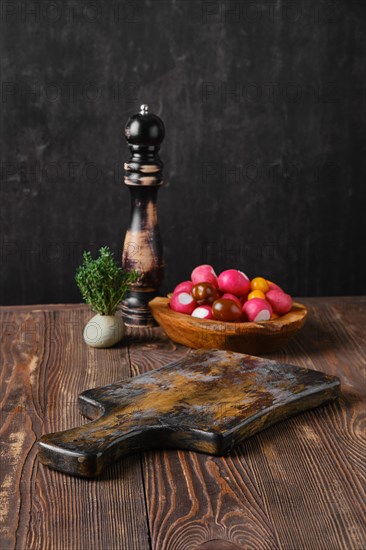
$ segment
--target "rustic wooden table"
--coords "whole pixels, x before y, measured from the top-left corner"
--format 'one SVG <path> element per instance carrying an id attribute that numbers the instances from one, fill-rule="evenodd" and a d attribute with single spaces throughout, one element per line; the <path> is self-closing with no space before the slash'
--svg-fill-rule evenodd
<path id="1" fill-rule="evenodd" d="M 172 343 L 159 328 L 129 332 L 128 342 L 113 349 L 97 350 L 84 345 L 81 338 L 82 327 L 91 316 L 87 307 L 77 305 L 1 307 L 2 385 L 1 441 L 1 549 L 107 550 L 111 549 L 136 550 L 178 550 L 278 549 L 366 549 L 363 489 L 364 473 L 363 421 L 365 387 L 364 366 L 366 311 L 366 298 L 347 298 L 302 299 L 310 310 L 309 319 L 300 333 L 283 349 L 269 357 L 340 376 L 343 395 L 339 401 L 285 421 L 252 438 L 229 456 L 220 458 L 182 451 L 156 451 L 130 457 L 111 467 L 97 480 L 88 480 L 71 477 L 45 468 L 37 460 L 36 442 L 42 433 L 66 429 L 87 421 L 78 414 L 77 395 L 87 388 L 106 384 L 141 373 L 186 355 L 189 349 Z"/>

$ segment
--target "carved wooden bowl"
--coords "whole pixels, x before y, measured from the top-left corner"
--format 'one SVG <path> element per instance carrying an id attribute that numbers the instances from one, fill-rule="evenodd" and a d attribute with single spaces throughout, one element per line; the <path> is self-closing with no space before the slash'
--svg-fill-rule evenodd
<path id="1" fill-rule="evenodd" d="M 226 322 L 200 319 L 176 312 L 169 308 L 169 298 L 157 297 L 148 304 L 155 320 L 165 331 L 169 338 L 176 342 L 192 348 L 222 349 L 255 355 L 276 351 L 285 345 L 293 335 L 304 325 L 308 312 L 306 307 L 300 303 L 294 302 L 290 312 L 276 319 L 260 323 L 248 322 Z"/>

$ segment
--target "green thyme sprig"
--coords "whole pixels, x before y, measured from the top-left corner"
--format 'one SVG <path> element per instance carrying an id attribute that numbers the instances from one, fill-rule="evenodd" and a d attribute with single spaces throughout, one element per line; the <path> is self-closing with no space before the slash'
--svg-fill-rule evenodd
<path id="1" fill-rule="evenodd" d="M 124 271 L 117 263 L 114 258 L 113 254 L 108 247 L 102 247 L 99 251 L 99 257 L 93 261 L 90 252 L 84 251 L 82 265 L 77 269 L 75 279 L 84 300 L 94 311 L 102 315 L 114 315 L 117 309 L 118 305 L 123 299 L 132 284 L 138 280 L 139 273 L 135 271 Z"/>

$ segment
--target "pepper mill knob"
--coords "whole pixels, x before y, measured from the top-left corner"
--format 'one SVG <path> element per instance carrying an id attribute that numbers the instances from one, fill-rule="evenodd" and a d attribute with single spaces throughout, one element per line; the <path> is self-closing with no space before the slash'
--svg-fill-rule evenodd
<path id="1" fill-rule="evenodd" d="M 131 154 L 129 161 L 124 164 L 125 174 L 124 182 L 129 188 L 131 195 L 131 215 L 130 226 L 126 233 L 122 256 L 122 267 L 127 270 L 135 269 L 141 274 L 138 282 L 131 286 L 131 290 L 127 297 L 122 303 L 122 315 L 127 326 L 154 326 L 154 321 L 147 303 L 156 296 L 163 279 L 164 270 L 162 242 L 158 223 L 157 208 L 157 195 L 159 188 L 163 183 L 163 164 L 159 157 L 158 152 L 165 135 L 165 129 L 162 120 L 157 116 L 148 112 L 148 106 L 144 104 L 140 108 L 140 112 L 130 117 L 125 128 L 125 135 Z"/>

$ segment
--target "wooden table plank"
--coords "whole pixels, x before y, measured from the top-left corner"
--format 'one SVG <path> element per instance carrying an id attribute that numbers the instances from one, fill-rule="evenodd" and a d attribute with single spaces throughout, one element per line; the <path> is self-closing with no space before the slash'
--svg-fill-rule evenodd
<path id="1" fill-rule="evenodd" d="M 320 299 L 304 300 L 310 308 L 310 321 L 298 336 L 287 346 L 286 355 L 281 354 L 281 359 L 339 376 L 342 383 L 342 397 L 338 402 L 300 416 L 278 425 L 250 440 L 245 447 L 257 447 L 256 459 L 250 463 L 256 471 L 258 485 L 266 501 L 268 513 L 276 527 L 282 548 L 366 548 L 366 538 L 362 481 L 365 471 L 362 459 L 366 454 L 360 427 L 364 418 L 365 379 L 364 374 L 365 363 L 361 352 L 363 343 L 360 328 L 365 321 L 365 299 L 354 298 L 341 300 Z"/>
<path id="2" fill-rule="evenodd" d="M 3 358 L 1 432 L 3 447 L 1 452 L 3 489 L 0 498 L 0 519 L 4 527 L 1 533 L 0 549 L 52 548 L 74 550 L 115 548 L 130 550 L 152 548 L 156 550 L 261 548 L 310 549 L 366 548 L 363 491 L 365 478 L 363 426 L 365 405 L 364 344 L 366 298 L 302 299 L 310 308 L 310 317 L 304 328 L 286 347 L 270 357 L 337 375 L 341 378 L 343 395 L 339 402 L 288 420 L 250 439 L 228 457 L 219 458 L 183 451 L 156 451 L 130 457 L 115 465 L 97 480 L 74 479 L 37 464 L 35 442 L 42 433 L 83 423 L 76 406 L 77 393 L 87 388 L 104 384 L 146 371 L 185 355 L 189 350 L 168 340 L 159 329 L 130 331 L 129 343 L 110 350 L 95 350 L 82 344 L 81 329 L 90 315 L 88 308 L 76 305 L 0 308 Z"/>
<path id="3" fill-rule="evenodd" d="M 54 472 L 37 464 L 35 443 L 42 433 L 63 429 L 85 422 L 77 410 L 77 395 L 89 387 L 106 384 L 130 375 L 128 351 L 126 344 L 112 350 L 97 350 L 83 345 L 81 337 L 83 326 L 90 316 L 90 309 L 84 307 L 60 308 L 39 307 L 18 309 L 13 313 L 7 308 L 2 314 L 2 347 L 3 355 L 2 394 L 4 398 L 2 414 L 1 438 L 3 443 L 1 476 L 3 485 L 0 504 L 2 524 L 0 548 L 78 550 L 93 548 L 142 550 L 150 548 L 140 460 L 132 457 L 113 466 L 99 480 L 82 480 Z"/>

